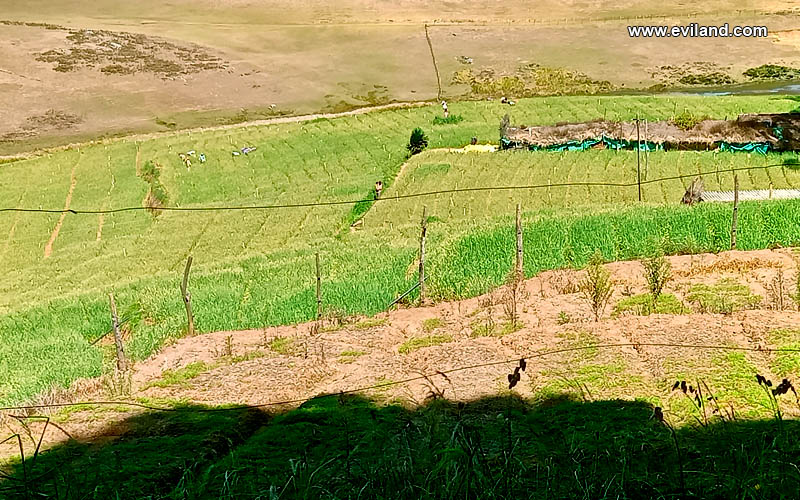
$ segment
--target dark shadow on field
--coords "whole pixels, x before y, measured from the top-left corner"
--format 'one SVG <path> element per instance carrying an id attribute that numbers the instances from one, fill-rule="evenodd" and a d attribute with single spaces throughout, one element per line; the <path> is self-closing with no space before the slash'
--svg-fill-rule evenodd
<path id="1" fill-rule="evenodd" d="M 26 463 L 25 475 L 19 462 L 6 468 L 10 478 L 0 481 L 0 498 L 112 499 L 153 498 L 381 498 L 402 499 L 435 498 L 594 498 L 764 498 L 796 498 L 800 487 L 800 422 L 791 420 L 729 421 L 678 429 L 675 435 L 654 417 L 654 408 L 645 402 L 615 400 L 582 402 L 563 397 L 531 402 L 511 396 L 488 398 L 460 404 L 438 399 L 414 410 L 351 396 L 318 397 L 293 410 L 271 414 L 257 410 L 198 413 L 199 407 L 183 407 L 180 412 L 142 413 L 112 427 L 127 429 L 120 437 L 102 444 L 65 443 Z"/>

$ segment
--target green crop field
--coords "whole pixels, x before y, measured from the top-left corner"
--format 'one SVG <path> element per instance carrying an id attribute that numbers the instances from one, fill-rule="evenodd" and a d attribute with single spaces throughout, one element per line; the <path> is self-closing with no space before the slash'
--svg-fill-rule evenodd
<path id="1" fill-rule="evenodd" d="M 415 193 L 489 186 L 528 186 L 564 183 L 596 183 L 635 184 L 637 179 L 637 156 L 635 151 L 590 150 L 585 152 L 507 151 L 488 154 L 432 151 L 412 158 L 393 187 L 385 191 L 386 197 L 411 195 Z M 611 186 L 577 186 L 519 190 L 504 190 L 450 193 L 433 196 L 389 201 L 376 205 L 365 218 L 366 227 L 389 227 L 401 221 L 419 218 L 423 205 L 428 206 L 429 214 L 440 220 L 448 222 L 466 218 L 473 219 L 487 216 L 512 214 L 518 202 L 527 210 L 623 204 L 637 201 L 637 185 L 627 187 Z M 741 189 L 794 188 L 800 186 L 800 171 L 783 168 L 757 169 L 761 166 L 778 165 L 795 155 L 757 155 L 687 151 L 658 151 L 641 155 L 643 201 L 655 204 L 673 204 L 680 200 L 694 176 L 704 174 L 705 190 L 733 190 L 733 169 L 744 169 L 739 173 Z M 654 182 L 662 177 L 686 177 L 662 182 Z"/>
<path id="2" fill-rule="evenodd" d="M 195 258 L 190 287 L 200 332 L 294 323 L 314 317 L 314 253 L 322 254 L 324 306 L 352 313 L 372 314 L 381 310 L 416 279 L 409 269 L 416 256 L 416 233 L 423 204 L 430 208 L 431 292 L 438 297 L 467 296 L 500 283 L 511 259 L 510 217 L 516 202 L 525 204 L 526 243 L 532 256 L 526 259 L 526 274 L 564 265 L 581 265 L 596 247 L 609 258 L 630 258 L 645 254 L 659 244 L 674 252 L 724 249 L 728 208 L 724 206 L 677 207 L 685 180 L 646 186 L 645 207 L 633 208 L 635 188 L 564 188 L 536 191 L 493 191 L 488 197 L 463 194 L 379 202 L 366 214 L 363 230 L 351 232 L 348 225 L 371 206 L 362 203 L 247 211 L 164 211 L 156 216 L 145 210 L 102 215 L 0 212 L 0 402 L 24 401 L 54 384 L 64 387 L 76 378 L 101 374 L 104 352 L 88 343 L 109 329 L 108 292 L 113 292 L 132 333 L 128 351 L 139 360 L 183 333 L 183 307 L 177 286 L 188 254 Z M 625 152 L 467 154 L 430 151 L 412 159 L 399 176 L 410 131 L 419 125 L 429 134 L 430 149 L 460 147 L 476 135 L 481 142 L 497 141 L 499 117 L 510 111 L 513 123 L 540 124 L 597 119 L 666 119 L 686 109 L 714 117 L 731 117 L 740 113 L 789 111 L 797 103 L 771 97 L 634 97 L 543 98 L 524 100 L 512 108 L 493 102 L 453 103 L 450 111 L 465 118 L 456 125 L 432 125 L 440 109 L 433 106 L 306 122 L 201 132 L 181 132 L 167 137 L 115 140 L 58 151 L 0 166 L 0 198 L 5 206 L 82 210 L 143 206 L 154 183 L 148 169 L 151 161 L 157 168 L 157 190 L 165 206 L 190 208 L 311 203 L 369 198 L 375 181 L 383 178 L 388 196 L 451 188 L 592 180 L 633 181 L 636 154 Z M 740 245 L 743 249 L 795 243 L 800 237 L 794 222 L 800 214 L 800 203 L 742 204 Z M 782 157 L 703 153 L 650 153 L 645 179 L 781 162 Z M 790 169 L 774 168 L 740 175 L 744 187 L 797 186 L 800 176 Z M 186 168 L 177 154 L 191 150 L 206 154 L 209 161 Z M 706 176 L 707 187 L 730 186 L 730 174 Z M 258 147 L 250 155 L 232 156 L 231 151 L 247 146 Z"/>

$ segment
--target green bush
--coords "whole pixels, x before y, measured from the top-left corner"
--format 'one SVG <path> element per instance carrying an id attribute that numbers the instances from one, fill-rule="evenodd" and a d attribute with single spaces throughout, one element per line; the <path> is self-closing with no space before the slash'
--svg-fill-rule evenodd
<path id="1" fill-rule="evenodd" d="M 662 253 L 655 256 L 642 260 L 642 264 L 644 272 L 644 276 L 647 281 L 653 308 L 657 308 L 658 300 L 666 284 L 671 278 L 671 266 Z"/>
<path id="2" fill-rule="evenodd" d="M 428 140 L 424 132 L 421 128 L 417 127 L 412 131 L 407 148 L 410 154 L 413 155 L 417 154 L 423 151 L 428 145 Z"/>
<path id="3" fill-rule="evenodd" d="M 604 259 L 601 250 L 597 249 L 589 261 L 586 278 L 580 283 L 580 288 L 584 298 L 590 305 L 594 315 L 595 321 L 598 321 L 609 301 L 613 292 L 613 285 L 610 278 L 610 273 L 604 266 Z"/>
<path id="4" fill-rule="evenodd" d="M 167 205 L 169 200 L 169 196 L 165 187 L 160 181 L 160 168 L 155 162 L 149 160 L 142 165 L 139 175 L 143 180 L 149 184 L 149 189 L 144 202 L 146 206 L 154 216 L 160 215 L 160 209 Z"/>
<path id="5" fill-rule="evenodd" d="M 706 119 L 706 117 L 693 114 L 687 110 L 684 110 L 683 112 L 675 116 L 672 121 L 676 126 L 682 130 L 689 130 L 693 128 L 702 121 Z"/>
<path id="6" fill-rule="evenodd" d="M 142 166 L 140 172 L 140 176 L 145 182 L 152 183 L 158 180 L 160 176 L 160 172 L 156 164 L 151 160 L 147 160 Z"/>

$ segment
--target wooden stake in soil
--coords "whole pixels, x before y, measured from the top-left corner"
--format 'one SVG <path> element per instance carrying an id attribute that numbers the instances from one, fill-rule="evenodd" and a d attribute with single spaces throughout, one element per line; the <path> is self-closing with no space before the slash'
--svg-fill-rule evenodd
<path id="1" fill-rule="evenodd" d="M 425 298 L 425 244 L 427 224 L 427 207 L 423 206 L 423 214 L 421 224 L 420 250 L 419 255 L 419 282 L 420 304 L 425 304 Z"/>
<path id="2" fill-rule="evenodd" d="M 190 336 L 194 335 L 194 321 L 191 303 L 191 294 L 188 289 L 188 278 L 193 258 L 189 255 L 187 262 L 181 287 L 182 298 L 186 307 L 187 319 L 187 329 Z"/>
<path id="3" fill-rule="evenodd" d="M 734 199 L 732 216 L 731 231 L 731 248 L 732 250 L 736 249 L 737 226 L 738 218 L 739 189 L 738 174 L 734 174 Z"/>
<path id="4" fill-rule="evenodd" d="M 523 235 L 521 215 L 521 205 L 517 203 L 516 210 L 516 266 L 515 270 L 516 274 L 516 279 L 520 280 L 524 278 L 523 269 Z"/>
<path id="5" fill-rule="evenodd" d="M 315 255 L 316 273 L 316 290 L 317 310 L 316 319 L 318 323 L 321 320 L 322 314 L 322 307 L 321 284 L 320 257 L 318 251 Z"/>
<path id="6" fill-rule="evenodd" d="M 118 371 L 123 372 L 127 370 L 127 364 L 124 352 L 121 334 L 119 327 L 119 321 L 113 293 L 109 294 L 112 318 L 112 326 L 116 348 L 117 366 Z"/>
<path id="7" fill-rule="evenodd" d="M 647 179 L 649 168 L 649 146 L 647 146 L 645 151 L 645 159 L 644 178 Z M 646 145 L 648 144 L 648 122 L 645 118 L 644 141 Z"/>

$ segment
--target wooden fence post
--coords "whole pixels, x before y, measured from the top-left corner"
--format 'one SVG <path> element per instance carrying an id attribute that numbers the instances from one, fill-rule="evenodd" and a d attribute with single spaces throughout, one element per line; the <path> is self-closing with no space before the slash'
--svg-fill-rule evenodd
<path id="1" fill-rule="evenodd" d="M 521 204 L 516 204 L 516 266 L 515 270 L 516 274 L 516 279 L 520 280 L 524 278 L 523 263 L 523 234 L 521 214 Z"/>
<path id="2" fill-rule="evenodd" d="M 112 326 L 116 348 L 117 366 L 118 371 L 123 372 L 127 370 L 127 364 L 125 356 L 121 334 L 119 327 L 119 321 L 113 293 L 109 293 L 112 319 Z"/>
<path id="3" fill-rule="evenodd" d="M 636 151 L 637 155 L 637 174 L 638 196 L 638 201 L 641 202 L 642 200 L 641 176 L 640 155 L 640 149 L 641 145 L 640 136 L 640 120 L 637 113 L 636 123 L 637 145 Z"/>
<path id="4" fill-rule="evenodd" d="M 194 335 L 194 321 L 191 303 L 191 294 L 188 289 L 188 278 L 193 258 L 190 254 L 187 261 L 181 286 L 182 298 L 186 307 L 188 335 L 190 336 Z"/>
<path id="5" fill-rule="evenodd" d="M 645 155 L 645 159 L 644 176 L 645 180 L 647 179 L 649 167 L 649 160 L 648 127 L 648 122 L 646 118 L 645 120 L 644 141 L 646 146 Z"/>
<path id="6" fill-rule="evenodd" d="M 423 214 L 421 224 L 421 230 L 419 260 L 419 282 L 420 304 L 425 304 L 425 246 L 427 223 L 427 207 L 423 206 Z"/>
<path id="7" fill-rule="evenodd" d="M 317 310 L 316 319 L 318 323 L 321 320 L 322 314 L 322 307 L 321 284 L 320 257 L 318 251 L 315 255 L 316 273 L 316 292 Z"/>
<path id="8" fill-rule="evenodd" d="M 738 174 L 734 174 L 734 199 L 732 216 L 731 231 L 730 235 L 731 239 L 731 249 L 734 250 L 736 249 L 737 229 L 738 217 L 739 189 Z"/>

